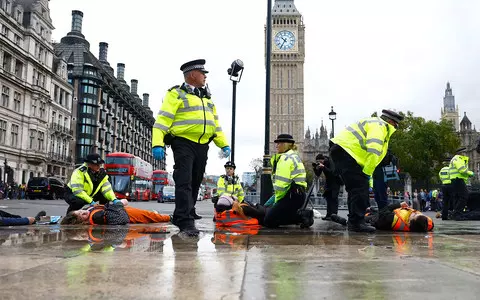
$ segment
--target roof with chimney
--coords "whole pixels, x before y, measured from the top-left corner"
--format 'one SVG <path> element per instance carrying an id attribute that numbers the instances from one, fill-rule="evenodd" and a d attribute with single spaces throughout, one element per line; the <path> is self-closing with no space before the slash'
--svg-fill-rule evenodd
<path id="1" fill-rule="evenodd" d="M 111 93 L 124 102 L 126 106 L 135 111 L 153 125 L 155 121 L 153 113 L 149 107 L 144 107 L 141 102 L 138 95 L 132 95 L 129 91 L 128 86 L 124 80 L 120 80 L 115 77 L 113 71 L 105 56 L 101 61 L 94 56 L 90 51 L 90 45 L 81 32 L 72 27 L 72 31 L 62 38 L 60 43 L 53 44 L 56 56 L 64 59 L 67 63 L 69 75 L 74 78 L 85 77 L 84 72 L 84 67 L 89 67 L 97 69 L 96 75 L 91 74 L 87 75 L 90 79 L 96 80 L 101 85 L 102 89 Z M 72 11 L 73 18 L 83 17 L 83 13 L 79 11 Z M 109 45 L 105 43 L 100 43 L 105 45 Z"/>

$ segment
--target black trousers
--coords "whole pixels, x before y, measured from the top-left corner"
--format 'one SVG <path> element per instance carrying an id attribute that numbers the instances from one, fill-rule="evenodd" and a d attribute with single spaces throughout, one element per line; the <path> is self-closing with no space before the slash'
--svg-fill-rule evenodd
<path id="1" fill-rule="evenodd" d="M 274 204 L 271 208 L 267 208 L 266 213 L 264 220 L 263 225 L 270 228 L 275 228 L 281 225 L 289 225 L 298 224 L 300 220 L 297 211 L 303 206 L 305 199 L 305 192 L 303 188 L 299 187 L 292 186 L 285 196 Z"/>
<path id="2" fill-rule="evenodd" d="M 337 214 L 338 212 L 338 208 L 339 202 L 338 198 L 340 189 L 340 185 L 332 185 L 327 188 L 323 195 L 325 197 L 327 205 L 327 210 L 326 215 L 329 216 L 333 214 Z"/>
<path id="3" fill-rule="evenodd" d="M 330 156 L 335 163 L 336 171 L 343 179 L 348 196 L 347 202 L 349 211 L 348 217 L 351 224 L 357 224 L 364 221 L 364 217 L 366 210 L 370 205 L 369 196 L 369 187 L 368 176 L 363 172 L 362 168 L 344 149 L 334 143 L 330 149 Z"/>
<path id="4" fill-rule="evenodd" d="M 467 204 L 468 196 L 468 192 L 466 184 L 464 180 L 459 178 L 457 178 L 452 180 L 453 197 L 454 201 L 454 214 L 459 214 L 464 212 L 464 209 Z"/>
<path id="5" fill-rule="evenodd" d="M 445 184 L 441 186 L 443 197 L 442 217 L 443 219 L 448 218 L 448 211 L 453 209 L 454 206 L 452 194 L 452 185 L 450 184 Z"/>
<path id="6" fill-rule="evenodd" d="M 175 183 L 175 208 L 173 216 L 175 224 L 181 227 L 185 225 L 190 225 L 194 223 L 192 212 L 194 212 L 195 205 L 201 183 L 203 178 L 208 157 L 209 144 L 199 144 L 183 138 L 176 137 L 172 141 L 171 145 L 174 156 L 174 169 L 173 176 Z"/>
<path id="7" fill-rule="evenodd" d="M 64 198 L 66 202 L 69 206 L 67 210 L 67 214 L 72 211 L 79 210 L 83 208 L 87 203 L 82 199 L 74 195 L 73 194 L 70 188 L 66 187 L 65 189 Z M 93 198 L 93 202 L 94 201 L 100 204 L 104 204 L 108 203 L 108 200 L 100 193 L 102 192 L 98 192 Z"/>

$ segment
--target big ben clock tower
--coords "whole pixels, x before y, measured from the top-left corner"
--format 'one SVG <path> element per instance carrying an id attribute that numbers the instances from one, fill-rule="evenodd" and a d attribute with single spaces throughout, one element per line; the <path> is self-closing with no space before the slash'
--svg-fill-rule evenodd
<path id="1" fill-rule="evenodd" d="M 301 155 L 303 151 L 304 137 L 304 71 L 305 49 L 305 28 L 303 22 L 302 16 L 295 7 L 294 0 L 276 0 L 272 12 L 272 46 L 271 63 L 270 116 L 270 154 L 276 153 L 273 142 L 278 134 L 285 133 L 292 134 L 299 148 L 299 154 Z"/>

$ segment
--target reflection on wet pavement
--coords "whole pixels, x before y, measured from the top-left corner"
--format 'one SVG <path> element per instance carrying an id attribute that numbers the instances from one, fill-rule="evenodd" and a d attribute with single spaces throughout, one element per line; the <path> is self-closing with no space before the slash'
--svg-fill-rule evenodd
<path id="1" fill-rule="evenodd" d="M 310 229 L 303 230 L 297 227 L 288 227 L 281 229 L 217 229 L 206 219 L 197 223 L 202 232 L 199 238 L 184 237 L 175 226 L 158 224 L 119 226 L 32 226 L 0 228 L 0 268 L 2 299 L 19 299 L 35 297 L 90 299 L 210 299 L 386 299 L 394 296 L 443 299 L 461 298 L 474 299 L 479 292 L 480 222 L 437 222 L 434 232 L 426 234 L 378 232 L 374 234 L 349 233 L 339 224 L 319 221 Z"/>

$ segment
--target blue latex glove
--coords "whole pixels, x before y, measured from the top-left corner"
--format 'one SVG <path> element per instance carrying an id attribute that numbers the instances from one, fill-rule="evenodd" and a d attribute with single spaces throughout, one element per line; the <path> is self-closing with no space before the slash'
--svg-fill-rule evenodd
<path id="1" fill-rule="evenodd" d="M 264 207 L 269 207 L 273 206 L 273 205 L 275 202 L 275 195 L 272 195 L 267 201 L 264 205 Z"/>
<path id="2" fill-rule="evenodd" d="M 222 150 L 224 158 L 228 158 L 230 156 L 231 152 L 231 148 L 228 146 L 226 146 L 222 148 Z"/>
<path id="3" fill-rule="evenodd" d="M 88 205 L 92 206 L 97 205 L 97 202 L 93 201 Z"/>
<path id="4" fill-rule="evenodd" d="M 369 187 L 369 191 L 370 193 L 373 192 L 373 188 Z"/>
<path id="5" fill-rule="evenodd" d="M 157 146 L 152 149 L 152 151 L 153 157 L 157 160 L 162 160 L 165 156 L 165 150 L 164 148 L 160 146 Z"/>
<path id="6" fill-rule="evenodd" d="M 121 200 L 116 199 L 112 201 L 114 205 L 118 204 L 123 205 L 123 202 L 122 204 Z"/>

